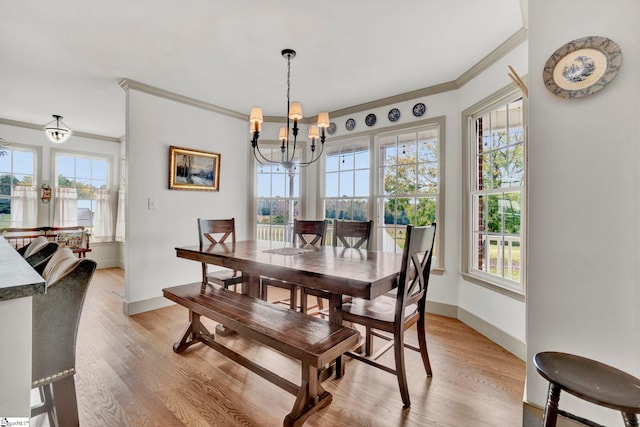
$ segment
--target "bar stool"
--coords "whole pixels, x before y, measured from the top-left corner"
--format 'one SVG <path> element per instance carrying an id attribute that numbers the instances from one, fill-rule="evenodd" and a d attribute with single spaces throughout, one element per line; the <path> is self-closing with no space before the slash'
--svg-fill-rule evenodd
<path id="1" fill-rule="evenodd" d="M 592 403 L 620 411 L 627 427 L 640 427 L 636 413 L 640 413 L 640 379 L 615 368 L 596 361 L 575 355 L 557 352 L 542 352 L 535 355 L 534 364 L 539 374 L 549 381 L 548 399 L 545 407 L 543 427 L 555 427 L 558 414 L 592 427 L 603 427 L 593 422 L 559 409 L 560 390 L 563 390 L 575 396 Z"/>

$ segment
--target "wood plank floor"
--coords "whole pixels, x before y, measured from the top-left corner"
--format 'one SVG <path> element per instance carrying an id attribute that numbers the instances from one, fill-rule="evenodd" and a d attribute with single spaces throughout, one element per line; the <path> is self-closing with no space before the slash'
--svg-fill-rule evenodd
<path id="1" fill-rule="evenodd" d="M 201 344 L 196 345 L 180 355 L 173 353 L 172 345 L 186 325 L 187 309 L 175 306 L 129 317 L 122 315 L 123 270 L 118 269 L 98 270 L 88 291 L 78 336 L 76 385 L 81 426 L 279 426 L 293 405 L 294 397 Z M 345 378 L 328 380 L 322 385 L 334 395 L 331 405 L 308 419 L 304 426 L 487 426 L 508 427 L 522 425 L 522 403 L 525 369 L 523 362 L 457 320 L 428 315 L 427 338 L 434 376 L 427 379 L 418 353 L 406 349 L 412 407 L 403 410 L 396 380 L 392 375 L 356 361 L 348 361 Z M 220 339 L 262 362 L 297 384 L 299 373 L 298 363 L 235 335 Z M 32 419 L 32 426 L 46 426 L 45 416 Z M 407 340 L 416 343 L 415 331 L 408 331 Z M 384 358 L 389 364 L 394 362 L 390 351 Z"/>

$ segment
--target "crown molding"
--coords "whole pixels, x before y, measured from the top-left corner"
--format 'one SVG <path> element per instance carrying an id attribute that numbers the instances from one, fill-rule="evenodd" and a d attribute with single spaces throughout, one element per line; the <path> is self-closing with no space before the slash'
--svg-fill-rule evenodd
<path id="1" fill-rule="evenodd" d="M 34 130 L 43 131 L 45 126 L 39 124 L 35 124 L 19 121 L 1 118 L 0 119 L 0 124 L 5 125 L 30 129 Z M 121 143 L 123 139 L 112 137 L 84 132 L 72 130 L 72 136 L 81 137 L 104 141 L 109 142 Z"/>
<path id="2" fill-rule="evenodd" d="M 528 39 L 528 31 L 526 28 L 522 27 L 506 40 L 486 56 L 459 77 L 455 81 L 458 88 L 463 86 L 484 71 L 490 66 L 499 60 L 515 48 Z"/>
<path id="3" fill-rule="evenodd" d="M 167 99 L 187 105 L 218 113 L 235 118 L 248 121 L 248 114 L 241 113 L 200 100 L 182 95 L 146 84 L 129 79 L 124 79 L 118 83 L 125 91 L 130 90 L 134 90 Z"/>

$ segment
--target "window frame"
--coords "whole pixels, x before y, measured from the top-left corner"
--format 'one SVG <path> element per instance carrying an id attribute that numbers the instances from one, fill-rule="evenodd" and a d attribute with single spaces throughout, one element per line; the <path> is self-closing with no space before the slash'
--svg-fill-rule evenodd
<path id="1" fill-rule="evenodd" d="M 32 185 L 38 190 L 40 186 L 39 175 L 41 169 L 42 151 L 41 147 L 5 141 L 8 144 L 2 148 L 8 151 L 20 151 L 24 152 L 27 151 L 33 153 L 34 157 L 33 162 L 33 170 L 32 177 L 33 175 Z M 11 193 L 8 197 L 0 195 L 0 199 L 9 200 L 11 206 L 13 195 L 13 186 L 11 186 Z M 40 209 L 38 209 L 38 216 L 40 215 Z M 11 222 L 10 224 L 6 227 L 11 227 Z M 13 176 L 13 170 L 10 175 Z M 41 206 L 38 202 L 38 208 Z M 2 228 L 1 224 L 0 228 Z"/>
<path id="2" fill-rule="evenodd" d="M 438 134 L 438 167 L 439 189 L 437 196 L 436 215 L 437 228 L 436 235 L 436 244 L 438 248 L 438 256 L 434 258 L 432 265 L 432 272 L 439 274 L 444 273 L 445 257 L 445 244 L 444 240 L 445 222 L 445 187 L 446 133 L 446 116 L 439 116 L 391 126 L 375 130 L 368 130 L 333 138 L 325 144 L 336 144 L 351 140 L 356 140 L 365 137 L 369 138 L 370 163 L 369 188 L 370 194 L 368 203 L 369 207 L 368 219 L 374 219 L 376 232 L 372 235 L 372 246 L 376 251 L 379 231 L 383 229 L 380 225 L 380 219 L 378 213 L 378 199 L 387 197 L 380 192 L 378 176 L 380 169 L 379 147 L 378 136 L 385 136 L 413 131 L 417 132 L 426 127 L 436 126 Z M 316 197 L 317 217 L 324 218 L 325 182 L 326 164 L 324 154 L 317 172 L 317 180 L 318 184 Z"/>
<path id="3" fill-rule="evenodd" d="M 94 160 L 104 160 L 107 164 L 106 189 L 109 189 L 113 198 L 113 193 L 114 185 L 113 181 L 114 167 L 114 156 L 109 154 L 98 153 L 59 149 L 51 149 L 51 170 L 52 180 L 51 178 L 53 192 L 52 197 L 52 202 L 55 203 L 55 188 L 59 186 L 58 159 L 59 156 L 65 156 L 77 158 L 82 158 Z M 92 210 L 92 215 L 91 226 L 85 228 L 92 230 L 94 226 L 93 221 L 93 216 L 96 212 Z M 87 200 L 85 199 L 77 199 L 80 200 Z"/>
<path id="4" fill-rule="evenodd" d="M 319 205 L 320 217 L 329 221 L 326 241 L 330 242 L 333 235 L 333 221 L 339 218 L 326 218 L 326 208 L 325 204 L 327 200 L 352 200 L 365 200 L 367 205 L 366 214 L 366 220 L 374 218 L 375 210 L 372 205 L 373 196 L 372 198 L 373 172 L 372 174 L 373 156 L 373 137 L 369 135 L 362 135 L 354 137 L 344 138 L 328 143 L 322 159 L 321 177 L 322 175 L 321 183 L 318 187 L 319 197 Z M 369 158 L 369 163 L 366 168 L 368 175 L 368 194 L 360 196 L 353 195 L 349 196 L 326 196 L 326 178 L 328 173 L 336 173 L 338 177 L 339 182 L 341 182 L 340 174 L 343 172 L 353 172 L 352 182 L 355 189 L 356 171 L 363 171 L 365 168 L 357 168 L 354 162 L 353 168 L 345 169 L 344 171 L 340 168 L 336 171 L 327 172 L 327 160 L 328 152 L 335 148 L 341 153 L 343 147 L 350 144 L 362 146 L 366 145 Z M 375 238 L 373 234 L 370 239 L 373 247 L 375 247 Z"/>
<path id="5" fill-rule="evenodd" d="M 528 227 L 527 214 L 528 200 L 527 189 L 528 173 L 527 164 L 528 142 L 528 126 L 527 101 L 518 88 L 513 85 L 509 85 L 499 90 L 463 111 L 461 116 L 462 130 L 462 171 L 462 192 L 461 273 L 463 278 L 471 282 L 524 302 L 526 293 L 527 281 L 526 263 L 527 257 L 527 239 Z M 519 286 L 514 286 L 511 280 L 472 269 L 471 264 L 473 257 L 473 199 L 475 186 L 474 182 L 476 167 L 475 162 L 477 141 L 475 131 L 475 121 L 477 117 L 516 101 L 522 97 L 524 142 L 523 148 L 524 166 L 520 218 L 520 233 L 521 237 L 520 246 L 521 253 L 520 264 L 521 281 Z"/>
<path id="6" fill-rule="evenodd" d="M 253 175 L 251 192 L 250 213 L 250 222 L 249 233 L 254 239 L 258 239 L 258 230 L 257 215 L 258 199 L 264 198 L 258 195 L 258 169 L 261 165 L 254 156 L 252 151 L 250 151 L 250 165 Z M 298 213 L 297 217 L 301 218 L 305 218 L 306 212 L 306 206 L 304 194 L 306 186 L 306 171 L 309 167 L 299 167 L 298 172 L 298 180 L 299 192 L 298 196 L 292 199 L 298 203 L 295 209 Z M 279 150 L 281 142 L 274 140 L 262 140 L 259 142 L 261 149 Z M 305 141 L 297 143 L 296 151 L 300 149 L 300 154 L 296 157 L 302 157 L 303 161 L 306 155 L 307 145 Z M 290 240 L 286 237 L 292 234 L 293 219 L 290 224 L 285 224 L 285 242 Z M 264 166 L 272 166 L 265 163 Z M 284 198 L 289 198 L 288 195 Z"/>

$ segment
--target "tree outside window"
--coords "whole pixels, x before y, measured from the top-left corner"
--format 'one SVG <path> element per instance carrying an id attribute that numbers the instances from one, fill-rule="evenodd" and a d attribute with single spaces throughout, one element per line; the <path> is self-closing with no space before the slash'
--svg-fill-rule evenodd
<path id="1" fill-rule="evenodd" d="M 379 245 L 383 250 L 399 252 L 403 249 L 407 224 L 425 226 L 437 221 L 440 186 L 438 126 L 434 125 L 418 130 L 379 137 L 378 141 L 380 154 L 379 179 L 379 189 L 382 194 L 378 199 L 378 217 L 383 220 L 379 227 L 381 231 Z"/>

